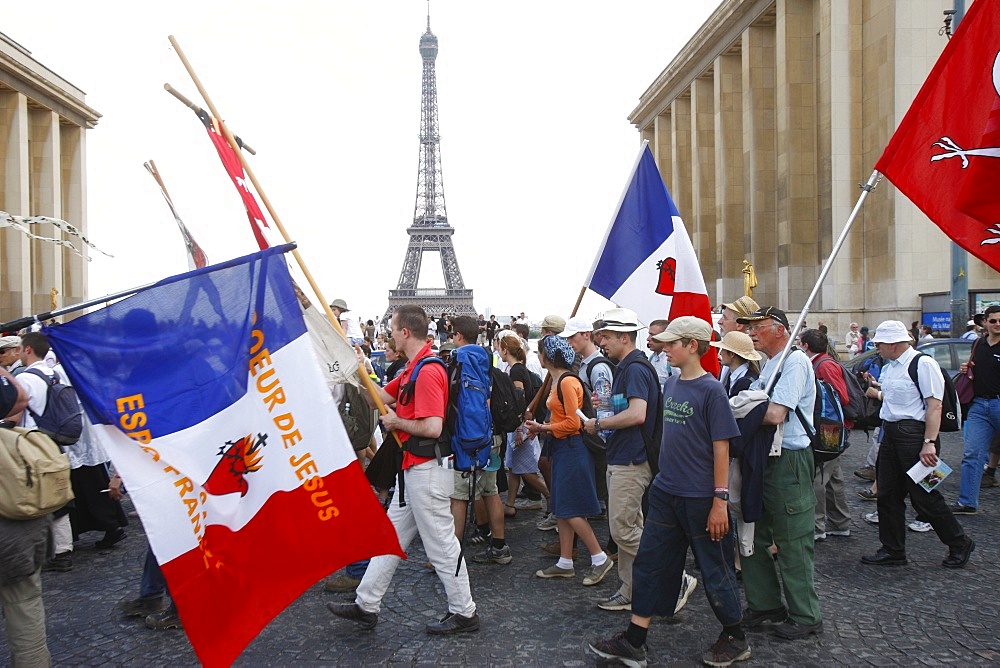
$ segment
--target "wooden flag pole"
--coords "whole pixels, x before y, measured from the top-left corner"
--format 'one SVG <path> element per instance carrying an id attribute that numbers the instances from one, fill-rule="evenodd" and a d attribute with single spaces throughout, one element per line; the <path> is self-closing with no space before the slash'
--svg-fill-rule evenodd
<path id="1" fill-rule="evenodd" d="M 227 141 L 238 157 L 242 166 L 265 206 L 273 221 L 286 243 L 292 243 L 289 235 L 247 162 L 233 135 L 222 119 L 204 87 L 183 52 L 176 39 L 171 35 L 168 39 L 208 107 Z M 296 248 L 291 252 L 313 291 L 321 303 L 328 319 L 336 331 L 347 340 L 346 334 Z M 359 364 L 358 374 L 376 405 L 380 414 L 385 415 L 388 411 L 372 380 L 365 371 L 363 364 Z M 397 444 L 402 447 L 397 435 L 392 432 Z"/>
<path id="2" fill-rule="evenodd" d="M 204 110 L 175 89 L 168 83 L 164 83 L 164 89 L 178 100 L 197 114 L 201 114 Z M 234 135 L 241 147 L 252 155 L 256 155 L 256 151 L 248 144 L 239 137 Z"/>

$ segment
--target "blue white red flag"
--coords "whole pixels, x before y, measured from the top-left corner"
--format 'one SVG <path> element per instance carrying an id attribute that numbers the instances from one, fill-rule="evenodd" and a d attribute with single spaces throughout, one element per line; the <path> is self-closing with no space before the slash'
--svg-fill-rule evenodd
<path id="1" fill-rule="evenodd" d="M 713 326 L 711 307 L 700 265 L 681 217 L 662 179 L 648 144 L 644 142 L 640 155 L 611 224 L 605 236 L 585 285 L 616 304 L 634 310 L 642 323 L 688 315 L 701 318 Z M 702 359 L 702 367 L 718 377 L 719 365 L 715 350 L 711 349 Z"/>
<path id="2" fill-rule="evenodd" d="M 346 564 L 378 554 L 402 555 L 397 537 L 358 464 L 334 402 L 318 367 L 282 253 L 290 249 L 286 245 L 167 279 L 131 297 L 65 324 L 44 328 L 83 403 L 97 435 L 118 468 L 139 514 L 195 652 L 205 665 L 229 665 L 266 624 L 316 581 Z"/>

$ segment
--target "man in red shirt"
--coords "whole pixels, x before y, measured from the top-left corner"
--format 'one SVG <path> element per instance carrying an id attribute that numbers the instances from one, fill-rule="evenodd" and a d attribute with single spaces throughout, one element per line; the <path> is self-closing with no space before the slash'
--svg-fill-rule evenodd
<path id="1" fill-rule="evenodd" d="M 402 547 L 405 551 L 418 532 L 428 558 L 442 582 L 448 601 L 448 611 L 441 621 L 427 625 L 426 630 L 432 635 L 479 631 L 479 619 L 471 594 L 467 569 L 463 560 L 457 577 L 454 572 L 461 551 L 450 509 L 450 496 L 454 489 L 454 479 L 447 445 L 442 448 L 435 443 L 444 426 L 448 397 L 448 380 L 445 368 L 435 362 L 421 365 L 415 384 L 411 385 L 412 372 L 421 359 L 432 356 L 431 342 L 427 341 L 428 318 L 420 307 L 407 305 L 396 309 L 391 320 L 391 334 L 398 350 L 405 352 L 409 361 L 402 374 L 378 391 L 389 412 L 379 418 L 387 429 L 396 433 L 404 448 L 403 462 L 404 484 L 398 493 L 403 494 L 406 506 L 393 502 L 388 513 Z M 373 557 L 358 588 L 355 603 L 327 605 L 335 615 L 356 621 L 364 630 L 372 629 L 377 623 L 380 606 L 401 558 L 390 555 Z M 396 447 L 394 441 L 389 440 L 381 447 Z"/>
<path id="2" fill-rule="evenodd" d="M 839 458 L 820 464 L 814 480 L 814 490 L 817 500 L 815 511 L 815 541 L 823 541 L 829 536 L 845 537 L 850 535 L 850 527 L 851 519 L 845 496 L 842 468 Z M 839 364 L 826 352 L 829 344 L 827 335 L 816 329 L 804 330 L 800 337 L 802 350 L 810 358 L 816 377 L 829 383 L 837 394 L 842 406 L 846 406 L 849 402 L 848 390 Z M 845 426 L 849 429 L 853 427 L 853 423 L 845 422 Z"/>

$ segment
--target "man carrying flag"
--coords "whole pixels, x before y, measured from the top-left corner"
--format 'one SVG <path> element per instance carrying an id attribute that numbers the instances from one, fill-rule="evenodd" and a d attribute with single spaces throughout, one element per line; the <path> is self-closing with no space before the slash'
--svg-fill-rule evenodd
<path id="1" fill-rule="evenodd" d="M 380 418 L 387 429 L 395 432 L 404 448 L 402 463 L 403 475 L 397 490 L 399 501 L 391 504 L 388 515 L 404 551 L 419 533 L 428 558 L 442 582 L 448 601 L 448 611 L 439 622 L 426 624 L 427 633 L 440 635 L 479 631 L 479 618 L 471 594 L 467 568 L 463 558 L 456 575 L 455 566 L 459 561 L 461 551 L 451 510 L 451 494 L 454 489 L 454 474 L 449 465 L 450 445 L 438 440 L 444 426 L 448 401 L 448 375 L 442 365 L 420 361 L 433 356 L 431 342 L 427 340 L 428 317 L 419 306 L 405 305 L 396 309 L 391 318 L 391 333 L 397 349 L 404 352 L 410 361 L 401 375 L 378 391 L 384 403 L 396 407 Z M 362 629 L 369 630 L 376 626 L 382 601 L 400 561 L 399 556 L 383 555 L 372 559 L 358 588 L 355 603 L 327 604 L 335 615 L 357 622 Z M 381 447 L 397 447 L 389 442 Z"/>
<path id="2" fill-rule="evenodd" d="M 101 310 L 45 330 L 94 426 L 92 431 L 109 453 L 129 490 L 195 653 L 205 665 L 228 665 L 273 617 L 321 578 L 345 564 L 379 554 L 401 554 L 396 536 L 364 477 L 317 364 L 282 252 L 291 249 L 286 245 L 168 279 Z"/>
<path id="3" fill-rule="evenodd" d="M 638 159 L 614 217 L 600 248 L 585 286 L 617 304 L 635 311 L 641 322 L 648 323 L 665 317 L 670 320 L 683 315 L 692 315 L 713 324 L 710 302 L 698 260 L 680 215 L 665 186 L 647 142 L 644 142 Z M 701 360 L 704 368 L 718 378 L 720 368 L 716 352 L 712 349 Z"/>

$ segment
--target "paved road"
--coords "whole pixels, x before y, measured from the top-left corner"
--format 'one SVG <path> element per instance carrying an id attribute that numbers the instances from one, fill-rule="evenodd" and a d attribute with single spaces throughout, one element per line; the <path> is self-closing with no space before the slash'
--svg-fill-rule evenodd
<path id="1" fill-rule="evenodd" d="M 426 636 L 423 625 L 446 611 L 443 591 L 435 575 L 425 568 L 422 548 L 415 542 L 409 560 L 401 565 L 386 599 L 378 627 L 373 632 L 357 632 L 350 622 L 336 619 L 326 610 L 325 603 L 350 599 L 313 587 L 270 624 L 237 660 L 239 665 L 603 665 L 585 649 L 588 641 L 625 629 L 629 613 L 600 611 L 592 602 L 617 588 L 616 576 L 596 587 L 581 586 L 586 557 L 577 561 L 577 580 L 536 580 L 534 571 L 551 563 L 537 547 L 556 535 L 534 529 L 536 510 L 524 515 L 507 526 L 515 557 L 511 566 L 470 565 L 472 582 L 483 625 L 480 634 L 446 638 Z M 997 570 L 1000 520 L 999 489 L 984 490 L 980 515 L 959 519 L 978 543 L 968 568 L 955 572 L 939 566 L 947 550 L 933 534 L 907 533 L 909 566 L 892 568 L 863 567 L 859 555 L 877 548 L 877 530 L 860 519 L 875 507 L 853 495 L 862 483 L 849 473 L 861 464 L 866 448 L 855 434 L 855 446 L 843 455 L 853 521 L 851 537 L 829 539 L 816 548 L 816 577 L 826 632 L 818 638 L 789 643 L 761 634 L 750 634 L 754 665 L 1000 664 L 1000 641 L 995 627 L 1000 616 Z M 184 665 L 198 662 L 182 631 L 148 631 L 138 619 L 121 618 L 113 606 L 122 598 L 136 595 L 145 545 L 137 520 L 129 530 L 129 538 L 111 551 L 97 551 L 92 544 L 101 534 L 86 534 L 77 545 L 74 571 L 67 573 L 46 573 L 43 577 L 50 649 L 57 665 Z M 686 609 L 671 623 L 656 621 L 649 635 L 651 665 L 693 665 L 718 634 L 718 625 L 699 586 Z M 961 457 L 961 438 L 945 434 L 944 457 L 957 470 Z M 945 484 L 945 496 L 952 502 L 957 494 L 958 471 Z M 0 665 L 10 661 L 0 635 Z"/>

